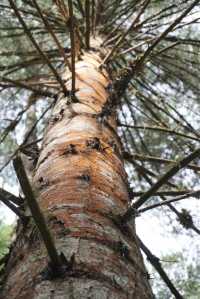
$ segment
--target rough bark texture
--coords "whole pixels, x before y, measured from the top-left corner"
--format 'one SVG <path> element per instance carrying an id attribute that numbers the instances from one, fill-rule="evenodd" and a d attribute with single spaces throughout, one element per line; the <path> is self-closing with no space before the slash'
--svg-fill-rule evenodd
<path id="1" fill-rule="evenodd" d="M 63 277 L 51 280 L 50 281 L 44 270 L 48 261 L 45 249 L 37 231 L 31 223 L 25 229 L 19 228 L 18 236 L 11 253 L 7 268 L 7 277 L 3 298 L 11 299 L 84 298 L 115 299 L 136 298 L 141 299 L 152 298 L 146 272 L 135 234 L 134 225 L 122 228 L 113 221 L 113 216 L 126 213 L 128 202 L 127 179 L 120 153 L 121 149 L 119 139 L 116 133 L 115 110 L 106 122 L 96 116 L 101 112 L 104 105 L 109 98 L 109 86 L 111 82 L 108 74 L 105 69 L 99 69 L 101 59 L 97 51 L 90 51 L 82 55 L 81 59 L 76 64 L 76 96 L 79 102 L 70 104 L 70 99 L 61 95 L 54 108 L 44 139 L 42 148 L 34 178 L 34 185 L 37 192 L 40 205 L 45 214 L 49 226 L 55 238 L 57 249 L 64 254 L 71 265 Z M 66 86 L 70 90 L 71 82 L 71 75 L 67 70 L 63 77 L 66 81 Z M 131 228 L 132 234 L 128 233 Z"/>

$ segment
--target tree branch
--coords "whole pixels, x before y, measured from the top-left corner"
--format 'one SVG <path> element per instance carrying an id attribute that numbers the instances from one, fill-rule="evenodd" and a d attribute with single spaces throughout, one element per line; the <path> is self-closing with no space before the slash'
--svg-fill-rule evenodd
<path id="1" fill-rule="evenodd" d="M 174 29 L 176 25 L 178 25 L 185 16 L 199 3 L 199 0 L 196 0 L 178 17 L 169 25 L 165 31 L 161 33 L 158 37 L 146 51 L 138 61 L 137 60 L 136 67 L 137 69 L 137 66 L 143 64 L 143 63 L 146 59 L 151 53 L 153 50 L 167 35 L 169 33 Z"/>
<path id="2" fill-rule="evenodd" d="M 61 56 L 63 57 L 64 61 L 68 67 L 69 69 L 70 71 L 71 69 L 71 67 L 68 60 L 63 47 L 61 45 L 59 41 L 54 32 L 50 26 L 47 20 L 44 16 L 39 6 L 36 1 L 37 0 L 33 0 L 33 2 L 43 22 L 46 28 L 52 37 L 55 42 L 57 46 Z M 63 13 L 65 14 L 65 12 L 63 9 Z"/>
<path id="3" fill-rule="evenodd" d="M 90 0 L 85 0 L 85 14 L 86 24 L 85 39 L 86 49 L 88 50 L 90 47 Z"/>
<path id="4" fill-rule="evenodd" d="M 7 82 L 12 84 L 14 88 L 15 87 L 19 87 L 29 90 L 33 92 L 37 95 L 39 96 L 52 97 L 50 98 L 55 97 L 55 96 L 56 95 L 48 91 L 44 91 L 42 90 L 36 89 L 33 87 L 23 82 L 17 80 L 13 80 L 5 77 L 3 75 L 1 78 L 0 76 L 0 80 L 3 82 Z"/>
<path id="5" fill-rule="evenodd" d="M 119 126 L 130 128 L 137 130 L 149 130 L 158 131 L 175 135 L 189 139 L 194 140 L 199 142 L 200 140 L 200 138 L 191 136 L 180 132 L 178 132 L 174 130 L 159 126 L 149 126 L 143 125 L 145 126 L 132 125 L 128 125 L 121 123 L 119 123 Z"/>
<path id="6" fill-rule="evenodd" d="M 177 196 L 184 195 L 188 193 L 193 192 L 192 190 L 184 189 L 182 190 L 175 190 L 177 191 L 171 190 L 167 190 L 159 191 L 155 193 L 154 192 L 154 196 Z M 146 193 L 144 190 L 144 192 L 140 191 L 136 192 L 132 192 L 132 196 L 135 197 L 139 197 Z"/>
<path id="7" fill-rule="evenodd" d="M 43 52 L 31 33 L 18 10 L 18 9 L 13 0 L 9 0 L 10 5 L 14 11 L 25 32 L 34 46 L 37 50 L 41 56 L 47 64 L 50 69 L 54 75 L 56 79 L 60 85 L 64 94 L 68 96 L 68 92 L 64 83 L 62 79 L 54 67 L 51 63 L 48 57 L 45 52 Z"/>
<path id="8" fill-rule="evenodd" d="M 123 155 L 124 159 L 128 159 L 126 160 L 129 161 L 132 159 L 135 160 L 144 161 L 160 163 L 169 164 L 174 164 L 178 163 L 174 160 L 164 159 L 157 157 L 150 156 L 137 154 L 129 154 L 128 152 L 124 152 Z M 196 171 L 200 171 L 200 166 L 198 166 L 193 164 L 189 164 L 185 167 L 192 169 Z"/>
<path id="9" fill-rule="evenodd" d="M 176 299 L 184 299 L 183 297 L 176 288 L 173 284 L 171 280 L 170 280 L 168 276 L 162 267 L 161 263 L 160 262 L 159 258 L 152 254 L 151 252 L 139 238 L 138 236 L 139 245 L 142 250 L 145 254 L 147 258 L 147 259 L 155 269 L 156 269 L 160 276 Z"/>
<path id="10" fill-rule="evenodd" d="M 21 186 L 23 192 L 26 198 L 26 200 L 32 214 L 32 216 L 40 232 L 45 245 L 52 264 L 52 268 L 57 271 L 60 269 L 61 265 L 61 261 L 55 246 L 53 238 L 47 226 L 45 219 L 35 198 L 35 196 L 32 189 L 25 171 L 21 158 L 18 155 L 13 161 L 14 168 Z"/>
<path id="11" fill-rule="evenodd" d="M 200 190 L 196 190 L 198 191 L 195 191 L 187 193 L 184 195 L 171 199 L 162 201 L 162 202 L 151 205 L 146 207 L 147 208 L 140 209 L 136 212 L 139 214 L 140 214 L 149 210 L 151 210 L 158 207 L 165 205 L 168 205 L 170 203 L 179 201 L 185 199 L 189 197 L 199 198 L 200 196 Z"/>
<path id="12" fill-rule="evenodd" d="M 178 171 L 186 166 L 192 161 L 200 156 L 200 149 L 197 149 L 189 155 L 185 157 L 174 165 L 175 166 L 171 167 L 169 171 L 168 171 L 146 192 L 129 208 L 122 218 L 123 220 L 121 221 L 125 222 L 130 220 L 136 209 L 137 209 L 147 201 L 150 197 L 154 195 L 157 190 L 177 173 Z"/>
<path id="13" fill-rule="evenodd" d="M 20 206 L 23 205 L 24 201 L 24 200 L 7 191 L 1 188 L 0 189 L 0 200 L 5 199 L 6 201 L 10 201 L 16 205 Z"/>
<path id="14" fill-rule="evenodd" d="M 119 47 L 121 45 L 128 34 L 134 27 L 134 26 L 138 21 L 140 17 L 144 12 L 151 0 L 146 0 L 142 2 L 144 3 L 143 4 L 138 14 L 134 19 L 128 28 L 123 34 L 123 35 L 119 37 L 119 38 L 113 47 L 103 60 L 102 65 L 107 63 Z"/>
<path id="15" fill-rule="evenodd" d="M 72 99 L 75 95 L 75 89 L 76 91 L 75 84 L 76 75 L 75 72 L 75 65 L 76 49 L 75 42 L 74 21 L 73 8 L 73 4 L 71 0 L 68 0 L 68 4 L 70 19 L 70 31 L 71 49 L 71 68 L 72 76 L 71 91 Z"/>

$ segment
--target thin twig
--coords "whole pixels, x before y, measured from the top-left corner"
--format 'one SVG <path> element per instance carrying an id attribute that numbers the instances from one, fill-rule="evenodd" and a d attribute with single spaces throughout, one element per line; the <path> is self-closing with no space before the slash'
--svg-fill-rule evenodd
<path id="1" fill-rule="evenodd" d="M 42 90 L 36 89 L 33 87 L 23 82 L 16 80 L 10 79 L 6 77 L 2 76 L 1 78 L 0 76 L 0 80 L 3 82 L 11 83 L 13 86 L 14 87 L 18 87 L 23 88 L 29 90 L 33 92 L 37 95 L 40 96 L 51 97 L 51 98 L 55 96 L 56 95 L 48 91 L 44 91 Z"/>
<path id="2" fill-rule="evenodd" d="M 154 53 L 153 52 L 153 56 L 157 56 L 175 47 L 177 47 L 175 46 L 182 44 L 180 42 L 176 42 L 162 49 L 161 50 Z"/>
<path id="3" fill-rule="evenodd" d="M 143 45 L 147 44 L 155 39 L 156 38 L 152 38 L 148 39 L 138 44 L 123 51 L 116 56 L 118 57 L 122 55 L 126 54 L 133 51 L 139 47 L 141 47 Z"/>
<path id="4" fill-rule="evenodd" d="M 119 126 L 126 127 L 134 129 L 146 130 L 161 131 L 161 132 L 173 134 L 178 136 L 186 138 L 200 142 L 200 138 L 192 136 L 179 132 L 175 131 L 176 130 L 165 128 L 167 127 L 155 126 L 144 126 L 146 125 L 142 126 L 128 125 L 121 123 L 119 123 Z"/>
<path id="5" fill-rule="evenodd" d="M 154 192 L 154 196 L 158 196 L 161 197 L 166 196 L 164 197 L 169 196 L 177 196 L 184 195 L 188 193 L 193 192 L 192 190 L 184 189 L 186 190 L 182 189 L 184 190 L 169 190 L 169 191 L 167 190 L 159 191 L 155 193 Z M 140 197 L 147 192 L 137 191 L 139 192 L 133 192 L 131 193 L 134 199 L 135 196 L 136 197 Z"/>
<path id="6" fill-rule="evenodd" d="M 32 214 L 32 216 L 41 234 L 42 238 L 44 242 L 49 256 L 52 264 L 52 269 L 57 270 L 61 267 L 61 263 L 60 258 L 54 243 L 53 237 L 50 232 L 48 228 L 43 214 L 41 211 L 39 206 L 37 202 L 29 181 L 24 168 L 23 163 L 20 157 L 18 156 L 13 160 L 13 164 L 21 187 L 26 199 L 28 205 Z"/>
<path id="7" fill-rule="evenodd" d="M 175 160 L 165 159 L 158 157 L 149 156 L 145 155 L 135 154 L 129 154 L 128 152 L 124 152 L 123 155 L 124 159 L 127 159 L 129 161 L 132 159 L 142 161 L 154 162 L 158 163 L 169 164 L 176 164 L 177 162 Z M 200 171 L 200 166 L 198 166 L 194 164 L 188 164 L 186 167 L 190 169 L 192 169 L 196 171 Z"/>
<path id="8" fill-rule="evenodd" d="M 168 205 L 170 203 L 179 201 L 190 197 L 199 198 L 200 194 L 200 190 L 195 191 L 191 192 L 190 192 L 176 198 L 171 199 L 163 201 L 159 203 L 154 204 L 142 209 L 140 209 L 136 212 L 139 214 L 141 214 L 142 213 L 153 209 L 164 205 Z"/>

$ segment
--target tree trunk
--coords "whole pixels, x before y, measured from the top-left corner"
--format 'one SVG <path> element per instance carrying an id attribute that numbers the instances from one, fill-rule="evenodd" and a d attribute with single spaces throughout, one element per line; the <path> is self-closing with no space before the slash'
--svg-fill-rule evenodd
<path id="1" fill-rule="evenodd" d="M 76 63 L 76 94 L 77 102 L 70 102 L 70 98 L 60 95 L 54 109 L 45 135 L 41 152 L 35 172 L 33 183 L 40 206 L 46 217 L 48 225 L 54 236 L 57 249 L 64 254 L 69 263 L 69 270 L 60 278 L 49 277 L 47 269 L 48 259 L 42 240 L 34 225 L 29 223 L 26 228 L 18 225 L 17 239 L 11 251 L 6 271 L 6 280 L 2 298 L 12 299 L 81 298 L 114 298 L 136 298 L 140 299 L 153 297 L 137 241 L 133 224 L 122 227 L 114 221 L 115 216 L 124 214 L 127 209 L 129 198 L 128 194 L 127 179 L 121 156 L 121 144 L 116 132 L 116 115 L 114 110 L 106 119 L 98 116 L 109 99 L 109 90 L 111 79 L 105 68 L 98 68 L 102 61 L 99 48 L 84 53 Z M 71 73 L 67 70 L 63 77 L 66 81 L 66 86 L 70 91 L 71 85 Z"/>

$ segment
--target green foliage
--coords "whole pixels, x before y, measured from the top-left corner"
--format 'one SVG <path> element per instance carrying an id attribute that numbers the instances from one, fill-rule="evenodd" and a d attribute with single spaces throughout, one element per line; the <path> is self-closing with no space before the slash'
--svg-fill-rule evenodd
<path id="1" fill-rule="evenodd" d="M 5 224 L 3 221 L 0 221 L 0 258 L 2 258 L 8 251 L 8 247 L 11 241 L 12 231 L 13 233 L 13 227 L 10 225 Z"/>

